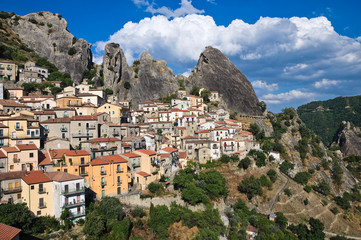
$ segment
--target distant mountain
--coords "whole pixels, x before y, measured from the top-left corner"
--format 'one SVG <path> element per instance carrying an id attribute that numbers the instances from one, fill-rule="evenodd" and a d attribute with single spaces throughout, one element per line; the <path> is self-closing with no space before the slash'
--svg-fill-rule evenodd
<path id="1" fill-rule="evenodd" d="M 350 122 L 356 126 L 361 126 L 361 95 L 350 97 L 338 97 L 334 99 L 325 101 L 317 101 L 309 103 L 305 105 L 300 106 L 297 110 L 300 117 L 305 124 L 317 134 L 321 137 L 325 144 L 329 145 L 332 141 L 339 128 L 342 121 Z"/>

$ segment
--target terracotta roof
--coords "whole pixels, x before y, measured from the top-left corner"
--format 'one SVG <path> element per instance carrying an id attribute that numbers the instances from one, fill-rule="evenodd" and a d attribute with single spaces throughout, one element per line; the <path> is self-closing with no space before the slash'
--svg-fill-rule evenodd
<path id="1" fill-rule="evenodd" d="M 65 97 L 57 98 L 57 100 L 66 98 L 77 99 L 81 100 L 82 99 L 74 96 L 63 96 Z"/>
<path id="2" fill-rule="evenodd" d="M 121 155 L 125 156 L 129 158 L 138 157 L 139 157 L 141 156 L 132 152 L 128 153 L 122 153 Z"/>
<path id="3" fill-rule="evenodd" d="M 139 104 L 154 104 L 154 102 L 150 101 L 147 101 L 138 103 Z"/>
<path id="4" fill-rule="evenodd" d="M 163 148 L 162 150 L 170 153 L 178 151 L 178 149 L 170 147 L 165 147 L 167 148 Z"/>
<path id="5" fill-rule="evenodd" d="M 207 130 L 203 130 L 196 132 L 197 133 L 209 133 L 211 131 Z"/>
<path id="6" fill-rule="evenodd" d="M 22 151 L 27 150 L 38 150 L 37 146 L 34 144 L 17 144 L 16 146 L 18 149 Z"/>
<path id="7" fill-rule="evenodd" d="M 79 156 L 90 155 L 90 153 L 84 150 L 72 150 L 65 152 L 65 155 L 70 156 Z"/>
<path id="8" fill-rule="evenodd" d="M 32 184 L 41 183 L 50 182 L 52 181 L 48 176 L 43 173 L 44 172 L 40 170 L 38 171 L 32 171 L 30 172 L 25 176 L 21 178 L 29 185 Z"/>
<path id="9" fill-rule="evenodd" d="M 255 227 L 251 225 L 248 225 L 246 229 L 246 231 L 254 232 L 257 233 L 258 231 L 259 230 Z"/>
<path id="10" fill-rule="evenodd" d="M 110 155 L 106 156 L 103 156 L 103 159 L 105 159 L 109 161 L 112 161 L 114 163 L 127 163 L 128 161 L 119 155 Z"/>
<path id="11" fill-rule="evenodd" d="M 104 122 L 103 124 L 107 125 L 111 127 L 120 127 L 121 125 L 109 122 Z"/>
<path id="12" fill-rule="evenodd" d="M 30 108 L 30 107 L 20 103 L 16 102 L 12 100 L 4 99 L 0 99 L 0 105 L 12 107 L 21 107 Z"/>
<path id="13" fill-rule="evenodd" d="M 79 116 L 74 116 L 70 119 L 73 121 L 84 121 L 95 120 L 99 119 L 95 116 L 93 115 L 77 115 Z"/>
<path id="14" fill-rule="evenodd" d="M 52 172 L 46 172 L 45 175 L 46 175 L 53 181 L 62 182 L 76 180 L 83 179 L 83 177 L 65 172 L 59 171 L 54 171 Z"/>
<path id="15" fill-rule="evenodd" d="M 90 93 L 80 93 L 79 92 L 78 97 L 87 96 L 95 96 L 99 97 L 100 96 Z"/>
<path id="16" fill-rule="evenodd" d="M 240 134 L 243 133 L 243 134 L 252 135 L 252 133 L 248 131 L 241 131 Z"/>
<path id="17" fill-rule="evenodd" d="M 141 150 L 137 150 L 137 152 L 140 152 L 147 155 L 151 156 L 152 155 L 156 155 L 156 152 L 151 150 L 143 149 L 139 149 Z"/>
<path id="18" fill-rule="evenodd" d="M 8 126 L 7 126 L 2 123 L 0 123 L 0 128 L 8 128 Z"/>
<path id="19" fill-rule="evenodd" d="M 3 151 L 0 151 L 0 158 L 6 158 L 7 157 Z"/>
<path id="20" fill-rule="evenodd" d="M 145 172 L 141 171 L 139 172 L 137 172 L 135 173 L 144 177 L 152 176 L 149 174 Z"/>
<path id="21" fill-rule="evenodd" d="M 0 181 L 14 179 L 19 179 L 26 175 L 26 171 L 15 171 L 11 172 L 6 172 L 0 173 Z"/>
<path id="22" fill-rule="evenodd" d="M 62 157 L 65 153 L 69 151 L 69 149 L 52 149 L 54 150 L 49 150 L 50 157 L 53 159 L 57 159 L 62 158 Z"/>
<path id="23" fill-rule="evenodd" d="M 3 147 L 2 149 L 8 153 L 17 152 L 19 152 L 19 149 L 15 147 Z"/>
<path id="24" fill-rule="evenodd" d="M 55 119 L 50 119 L 40 122 L 42 124 L 57 123 L 70 123 L 70 118 L 53 118 Z"/>
<path id="25" fill-rule="evenodd" d="M 111 138 L 107 137 L 105 138 L 98 138 L 92 139 L 86 142 L 94 143 L 92 142 L 110 142 L 117 141 L 121 141 L 121 139 L 113 137 Z"/>
<path id="26" fill-rule="evenodd" d="M 183 130 L 187 128 L 185 127 L 176 127 L 180 130 Z"/>
<path id="27" fill-rule="evenodd" d="M 162 158 L 167 157 L 171 156 L 170 155 L 170 153 L 161 153 L 160 155 Z"/>
<path id="28" fill-rule="evenodd" d="M 0 231 L 1 233 L 0 240 L 10 240 L 16 237 L 22 230 L 11 226 L 0 223 Z"/>
<path id="29" fill-rule="evenodd" d="M 184 159 L 182 158 L 186 158 L 186 154 L 187 156 L 186 152 L 179 152 L 179 158 Z"/>
<path id="30" fill-rule="evenodd" d="M 107 160 L 99 158 L 95 159 L 94 159 L 89 163 L 93 166 L 100 165 L 104 165 L 109 164 L 111 163 Z"/>
<path id="31" fill-rule="evenodd" d="M 50 157 L 49 153 L 45 152 L 47 153 L 39 152 L 39 163 L 38 165 L 42 166 L 51 165 L 53 164 L 50 158 Z"/>
<path id="32" fill-rule="evenodd" d="M 32 111 L 32 113 L 34 113 L 36 115 L 55 115 L 55 112 L 51 110 L 52 111 Z"/>

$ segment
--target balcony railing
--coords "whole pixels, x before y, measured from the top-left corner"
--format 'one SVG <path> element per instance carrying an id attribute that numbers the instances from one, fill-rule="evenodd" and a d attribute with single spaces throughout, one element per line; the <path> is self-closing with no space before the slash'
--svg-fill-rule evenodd
<path id="1" fill-rule="evenodd" d="M 62 194 L 67 196 L 68 195 L 75 195 L 80 193 L 84 193 L 85 189 L 86 188 L 82 187 L 80 188 L 71 190 L 65 191 L 66 190 L 62 191 Z"/>
<path id="2" fill-rule="evenodd" d="M 18 193 L 22 191 L 22 188 L 20 187 L 16 187 L 12 188 L 2 189 L 2 191 L 5 195 L 6 194 Z"/>
<path id="3" fill-rule="evenodd" d="M 77 138 L 86 137 L 93 137 L 93 133 L 76 133 L 72 134 L 72 137 L 79 137 Z"/>
<path id="4" fill-rule="evenodd" d="M 20 158 L 13 158 L 13 162 L 15 163 L 19 163 L 20 162 Z"/>
<path id="5" fill-rule="evenodd" d="M 106 186 L 107 184 L 107 182 L 105 181 L 103 182 L 101 182 L 102 187 L 103 186 Z"/>
<path id="6" fill-rule="evenodd" d="M 84 162 L 80 162 L 79 166 L 88 166 L 89 165 L 89 161 L 82 161 Z"/>
<path id="7" fill-rule="evenodd" d="M 80 172 L 79 175 L 85 177 L 83 176 L 88 176 L 88 173 L 84 171 L 82 172 Z"/>
<path id="8" fill-rule="evenodd" d="M 65 202 L 64 207 L 69 208 L 81 206 L 85 204 L 85 201 L 83 200 L 78 202 L 72 202 L 66 203 Z"/>
<path id="9" fill-rule="evenodd" d="M 43 194 L 46 193 L 46 189 L 44 188 L 39 188 L 38 192 L 39 194 Z"/>
<path id="10" fill-rule="evenodd" d="M 40 138 L 40 136 L 39 135 L 35 135 L 27 136 L 28 135 L 22 136 L 13 136 L 15 135 L 11 136 L 11 139 L 29 139 Z"/>
<path id="11" fill-rule="evenodd" d="M 96 126 L 92 124 L 91 124 L 87 126 L 86 125 L 86 129 L 96 129 Z"/>
<path id="12" fill-rule="evenodd" d="M 106 175 L 106 171 L 101 171 L 100 174 L 102 175 Z"/>
<path id="13" fill-rule="evenodd" d="M 120 186 L 122 182 L 117 182 L 117 186 Z"/>
<path id="14" fill-rule="evenodd" d="M 120 169 L 117 169 L 116 172 L 118 173 L 122 173 L 124 172 Z"/>
<path id="15" fill-rule="evenodd" d="M 119 131 L 113 131 L 113 136 L 119 136 L 120 135 Z"/>
<path id="16" fill-rule="evenodd" d="M 106 146 L 93 146 L 95 147 L 91 147 L 91 151 L 113 151 L 117 150 L 117 146 L 108 146 L 110 147 Z"/>
<path id="17" fill-rule="evenodd" d="M 60 162 L 62 163 L 58 162 L 52 165 L 55 167 L 65 166 L 66 168 L 67 164 L 63 162 Z"/>
<path id="18" fill-rule="evenodd" d="M 62 127 L 60 128 L 61 132 L 67 132 L 69 130 L 65 127 Z"/>
<path id="19" fill-rule="evenodd" d="M 46 208 L 46 204 L 42 204 L 42 205 L 39 204 L 38 208 L 41 209 L 42 209 Z"/>
<path id="20" fill-rule="evenodd" d="M 75 218 L 82 217 L 86 215 L 86 212 L 84 211 L 80 211 L 82 212 L 72 213 L 72 214 L 71 218 Z"/>

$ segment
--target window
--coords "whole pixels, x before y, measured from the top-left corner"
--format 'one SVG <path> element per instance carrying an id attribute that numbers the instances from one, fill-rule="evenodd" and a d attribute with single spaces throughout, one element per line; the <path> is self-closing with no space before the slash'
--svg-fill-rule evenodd
<path id="1" fill-rule="evenodd" d="M 41 215 L 41 211 L 37 211 L 37 215 Z"/>
<path id="2" fill-rule="evenodd" d="M 101 170 L 101 174 L 104 174 L 104 167 L 102 165 Z"/>
<path id="3" fill-rule="evenodd" d="M 112 114 L 115 114 L 115 111 L 112 111 Z"/>
<path id="4" fill-rule="evenodd" d="M 117 167 L 117 172 L 120 172 L 121 171 L 120 164 L 118 164 Z"/>
<path id="5" fill-rule="evenodd" d="M 117 176 L 117 183 L 120 184 L 121 182 L 120 176 Z"/>
<path id="6" fill-rule="evenodd" d="M 79 128 L 81 125 L 80 121 L 78 124 Z"/>
<path id="7" fill-rule="evenodd" d="M 19 193 L 18 195 L 17 193 L 17 198 L 18 200 L 21 199 L 21 193 Z"/>
<path id="8" fill-rule="evenodd" d="M 4 129 L 0 129 L 0 136 L 3 136 L 4 135 L 3 130 Z"/>
<path id="9" fill-rule="evenodd" d="M 31 188 L 31 190 L 34 190 L 34 185 L 32 185 Z"/>
<path id="10" fill-rule="evenodd" d="M 10 169 L 13 170 L 14 169 L 14 165 L 10 165 Z"/>
<path id="11" fill-rule="evenodd" d="M 117 190 L 117 194 L 120 195 L 121 193 L 121 187 L 118 187 Z"/>
<path id="12" fill-rule="evenodd" d="M 39 131 L 40 130 L 36 129 L 35 134 L 38 135 L 39 135 Z"/>
<path id="13" fill-rule="evenodd" d="M 34 153 L 29 153 L 29 158 L 33 158 L 34 157 Z"/>
<path id="14" fill-rule="evenodd" d="M 39 208 L 45 207 L 44 206 L 44 199 L 43 198 L 39 198 Z"/>
<path id="15" fill-rule="evenodd" d="M 62 133 L 62 139 L 65 139 L 66 137 L 65 133 Z"/>
<path id="16" fill-rule="evenodd" d="M 43 183 L 39 184 L 39 193 L 45 192 L 44 191 L 43 184 L 41 184 Z"/>
<path id="17" fill-rule="evenodd" d="M 20 122 L 16 122 L 16 129 L 20 129 Z M 29 134 L 28 133 L 28 135 L 29 135 Z"/>

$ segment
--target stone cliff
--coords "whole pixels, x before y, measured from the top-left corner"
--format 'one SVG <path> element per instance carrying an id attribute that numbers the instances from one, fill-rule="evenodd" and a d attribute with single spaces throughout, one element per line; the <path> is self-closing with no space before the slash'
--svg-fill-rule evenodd
<path id="1" fill-rule="evenodd" d="M 332 145 L 338 145 L 344 157 L 350 156 L 353 155 L 361 156 L 361 131 L 359 127 L 353 127 L 350 122 L 346 122 L 344 121 L 338 131 L 334 139 L 334 141 Z"/>
<path id="2" fill-rule="evenodd" d="M 67 72 L 71 75 L 73 82 L 77 83 L 81 82 L 84 70 L 90 69 L 92 62 L 91 44 L 82 39 L 76 39 L 68 30 L 66 20 L 61 17 L 61 15 L 48 12 L 39 12 L 35 13 L 30 13 L 22 17 L 14 16 L 8 20 L 8 23 L 12 29 L 22 40 L 25 43 L 42 57 L 55 64 L 60 72 Z"/>
<path id="3" fill-rule="evenodd" d="M 218 91 L 220 93 L 225 104 L 229 109 L 239 113 L 251 115 L 262 115 L 262 112 L 259 106 L 259 101 L 250 82 L 246 77 L 223 53 L 217 49 L 212 47 L 207 47 L 205 51 L 200 56 L 198 63 L 190 77 L 191 84 L 214 91 Z"/>

